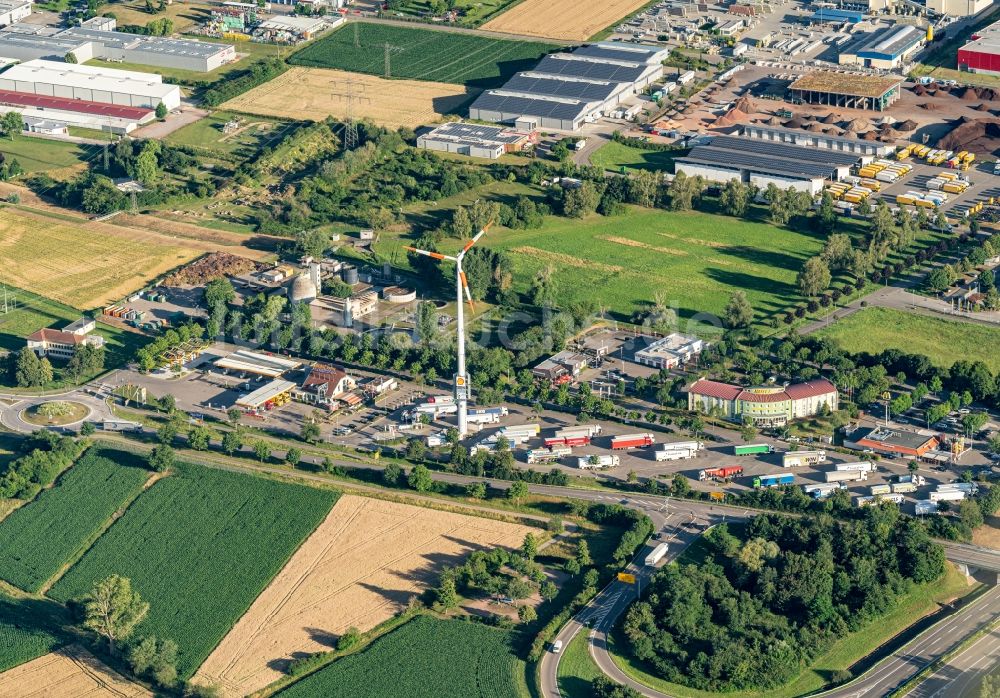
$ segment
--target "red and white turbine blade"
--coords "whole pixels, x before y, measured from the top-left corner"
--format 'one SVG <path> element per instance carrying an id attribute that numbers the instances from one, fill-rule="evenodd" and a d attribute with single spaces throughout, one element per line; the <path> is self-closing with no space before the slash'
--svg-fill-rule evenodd
<path id="1" fill-rule="evenodd" d="M 471 292 L 468 284 L 466 275 L 464 271 L 460 272 L 462 284 L 464 290 L 465 296 L 472 310 L 475 310 L 475 306 L 473 300 L 471 296 Z"/>
<path id="2" fill-rule="evenodd" d="M 427 251 L 407 246 L 405 246 L 404 249 L 418 254 L 440 260 L 450 260 L 455 261 L 454 257 L 449 256 L 434 252 Z"/>
<path id="3" fill-rule="evenodd" d="M 462 254 L 469 250 L 488 230 L 492 223 L 489 223 L 481 230 L 464 246 L 462 250 Z"/>

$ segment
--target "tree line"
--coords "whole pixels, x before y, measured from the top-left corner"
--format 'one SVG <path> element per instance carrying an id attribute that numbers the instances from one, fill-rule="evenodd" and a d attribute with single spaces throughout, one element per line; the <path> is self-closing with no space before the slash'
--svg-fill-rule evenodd
<path id="1" fill-rule="evenodd" d="M 895 506 L 868 507 L 862 520 L 844 522 L 821 516 L 797 518 L 761 514 L 750 521 L 743 532 L 720 524 L 704 536 L 705 560 L 698 564 L 669 564 L 654 575 L 643 600 L 630 607 L 622 626 L 629 651 L 662 678 L 694 688 L 715 691 L 772 690 L 789 682 L 837 639 L 877 621 L 918 584 L 932 583 L 944 574 L 944 553 L 918 521 L 902 517 Z M 830 683 L 847 681 L 847 672 L 836 672 Z"/>

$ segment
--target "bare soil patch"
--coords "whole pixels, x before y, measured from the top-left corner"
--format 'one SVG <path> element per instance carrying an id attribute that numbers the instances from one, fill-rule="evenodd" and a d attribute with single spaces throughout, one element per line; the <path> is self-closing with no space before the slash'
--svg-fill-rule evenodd
<path id="1" fill-rule="evenodd" d="M 131 682 L 105 665 L 90 653 L 78 646 L 71 646 L 49 654 L 0 674 L 0 696 L 7 698 L 82 698 L 152 698 L 153 694 L 140 685 Z"/>
<path id="2" fill-rule="evenodd" d="M 604 2 L 571 0 L 524 0 L 513 8 L 483 25 L 483 30 L 548 38 L 580 41 L 585 40 L 624 17 L 642 8 L 649 0 L 608 0 Z"/>
<path id="3" fill-rule="evenodd" d="M 378 124 L 389 127 L 414 127 L 438 121 L 444 114 L 456 111 L 478 92 L 460 85 L 412 80 L 388 80 L 374 76 L 328 69 L 295 67 L 272 80 L 222 105 L 223 109 L 253 114 L 320 121 L 330 116 L 340 119 L 350 116 L 368 118 Z"/>
<path id="4" fill-rule="evenodd" d="M 196 675 L 197 682 L 222 686 L 225 696 L 241 696 L 260 689 L 280 678 L 289 660 L 332 648 L 338 636 L 353 625 L 364 632 L 404 609 L 411 599 L 435 582 L 439 571 L 446 565 L 458 563 L 474 550 L 498 546 L 517 547 L 531 528 L 521 525 L 345 494 L 338 501 L 331 512 L 203 664 Z"/>

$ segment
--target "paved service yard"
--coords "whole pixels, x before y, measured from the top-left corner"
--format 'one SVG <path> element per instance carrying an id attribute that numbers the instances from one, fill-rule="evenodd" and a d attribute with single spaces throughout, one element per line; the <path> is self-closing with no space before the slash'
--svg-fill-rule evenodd
<path id="1" fill-rule="evenodd" d="M 926 185 L 929 180 L 943 172 L 957 172 L 968 179 L 972 184 L 966 191 L 959 195 L 949 194 L 949 200 L 942 208 L 949 216 L 963 218 L 966 210 L 979 201 L 987 202 L 990 196 L 1000 196 L 1000 177 L 994 175 L 992 164 L 976 162 L 970 170 L 963 172 L 926 164 L 922 161 L 911 158 L 903 161 L 913 166 L 913 170 L 906 176 L 892 184 L 882 183 L 882 187 L 876 196 L 884 200 L 891 206 L 896 206 L 896 196 L 911 190 L 924 193 L 929 191 Z M 928 208 L 928 214 L 932 215 L 933 211 Z M 915 211 L 915 207 L 910 206 L 909 209 Z"/>

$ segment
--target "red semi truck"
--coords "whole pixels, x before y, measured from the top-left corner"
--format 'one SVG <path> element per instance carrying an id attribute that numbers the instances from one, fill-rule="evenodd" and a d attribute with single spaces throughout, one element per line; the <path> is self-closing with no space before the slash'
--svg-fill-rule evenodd
<path id="1" fill-rule="evenodd" d="M 710 480 L 722 480 L 743 475 L 743 466 L 724 466 L 720 467 L 702 470 L 699 473 L 699 481 Z"/>
<path id="2" fill-rule="evenodd" d="M 559 436 L 546 438 L 544 442 L 545 447 L 561 446 L 572 447 L 589 445 L 590 441 L 590 437 L 583 434 L 560 437 Z"/>
<path id="3" fill-rule="evenodd" d="M 624 450 L 634 448 L 641 448 L 653 445 L 655 441 L 654 435 L 650 433 L 624 435 L 613 437 L 611 444 L 611 450 Z"/>

